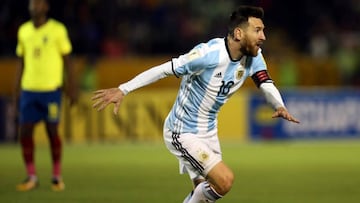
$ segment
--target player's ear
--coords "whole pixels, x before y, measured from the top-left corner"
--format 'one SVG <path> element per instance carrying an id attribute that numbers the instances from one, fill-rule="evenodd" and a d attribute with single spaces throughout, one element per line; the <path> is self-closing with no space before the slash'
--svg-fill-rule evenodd
<path id="1" fill-rule="evenodd" d="M 244 32 L 242 28 L 238 27 L 237 26 L 234 30 L 234 40 L 239 40 L 243 37 L 244 33 L 242 32 Z"/>

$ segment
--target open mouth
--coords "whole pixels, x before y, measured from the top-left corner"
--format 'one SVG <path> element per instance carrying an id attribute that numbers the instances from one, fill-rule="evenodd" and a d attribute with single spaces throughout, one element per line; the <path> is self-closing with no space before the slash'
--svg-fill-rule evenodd
<path id="1" fill-rule="evenodd" d="M 256 42 L 256 47 L 261 48 L 261 47 L 263 43 L 262 42 L 258 42 L 257 44 Z"/>

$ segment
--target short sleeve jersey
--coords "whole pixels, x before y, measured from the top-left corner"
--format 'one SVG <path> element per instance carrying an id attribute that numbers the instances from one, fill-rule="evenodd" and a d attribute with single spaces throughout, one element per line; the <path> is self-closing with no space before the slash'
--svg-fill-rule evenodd
<path id="1" fill-rule="evenodd" d="M 256 57 L 245 56 L 236 61 L 231 60 L 227 46 L 226 38 L 215 38 L 206 43 L 202 43 L 193 48 L 189 53 L 182 55 L 177 58 L 172 59 L 173 71 L 176 76 L 182 78 L 180 88 L 175 102 L 166 120 L 165 125 L 175 133 L 190 133 L 199 134 L 207 132 L 217 127 L 217 116 L 220 108 L 230 97 L 233 93 L 241 87 L 247 77 L 252 76 L 254 73 L 268 69 L 260 49 Z"/>
<path id="2" fill-rule="evenodd" d="M 63 82 L 63 55 L 71 53 L 72 49 L 71 43 L 68 37 L 66 27 L 61 23 L 53 19 L 49 19 L 45 24 L 38 28 L 34 26 L 33 22 L 29 21 L 21 25 L 18 32 L 18 43 L 16 49 L 17 56 L 24 58 L 24 68 L 21 83 L 21 87 L 23 90 L 36 91 L 52 91 L 62 86 Z"/>

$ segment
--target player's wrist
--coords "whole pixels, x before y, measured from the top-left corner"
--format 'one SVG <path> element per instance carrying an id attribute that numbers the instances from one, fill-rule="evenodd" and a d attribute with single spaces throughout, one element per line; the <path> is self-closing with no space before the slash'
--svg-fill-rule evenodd
<path id="1" fill-rule="evenodd" d="M 122 84 L 118 86 L 118 89 L 122 92 L 124 96 L 128 94 L 129 92 L 127 89 L 125 84 Z"/>
<path id="2" fill-rule="evenodd" d="M 287 111 L 286 107 L 284 106 L 280 106 L 276 108 L 275 107 L 276 111 Z"/>

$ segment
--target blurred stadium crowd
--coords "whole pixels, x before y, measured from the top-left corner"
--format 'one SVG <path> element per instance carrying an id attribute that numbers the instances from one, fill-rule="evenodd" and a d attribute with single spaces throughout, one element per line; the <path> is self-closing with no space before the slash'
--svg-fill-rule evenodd
<path id="1" fill-rule="evenodd" d="M 75 55 L 88 56 L 94 57 L 98 56 L 119 57 L 125 55 L 176 55 L 186 52 L 199 42 L 203 42 L 213 37 L 221 37 L 226 35 L 226 21 L 231 10 L 240 4 L 249 4 L 261 6 L 265 9 L 265 20 L 267 41 L 264 47 L 267 57 L 273 60 L 280 60 L 287 69 L 283 69 L 292 81 L 291 76 L 296 77 L 291 71 L 292 66 L 295 70 L 300 65 L 291 60 L 304 56 L 314 61 L 313 68 L 325 66 L 330 60 L 335 69 L 326 69 L 323 71 L 330 71 L 339 72 L 342 85 L 359 85 L 360 71 L 360 27 L 358 23 L 360 19 L 360 1 L 354 0 L 332 0 L 322 1 L 304 0 L 295 2 L 283 0 L 190 0 L 91 0 L 66 0 L 60 1 L 50 0 L 51 5 L 50 16 L 65 23 L 68 28 L 70 37 L 72 41 Z M 19 25 L 29 19 L 27 7 L 28 0 L 2 0 L 0 7 L 0 57 L 14 57 L 17 29 Z"/>

